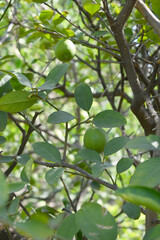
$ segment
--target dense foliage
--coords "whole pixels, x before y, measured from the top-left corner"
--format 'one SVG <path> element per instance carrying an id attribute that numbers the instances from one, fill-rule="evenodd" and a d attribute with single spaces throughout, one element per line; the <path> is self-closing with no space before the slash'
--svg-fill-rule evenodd
<path id="1" fill-rule="evenodd" d="M 129 239 L 158 240 L 160 235 L 159 215 L 160 211 L 159 175 L 160 169 L 160 121 L 159 117 L 160 105 L 160 74 L 159 41 L 160 31 L 160 6 L 157 0 L 65 0 L 8 0 L 0 2 L 0 102 L 0 194 L 0 222 L 1 226 L 0 239 L 21 239 L 48 240 L 55 239 L 70 240 L 75 239 L 104 240 Z M 101 139 L 97 136 L 96 143 L 92 134 L 86 138 L 84 147 L 84 135 L 88 129 L 97 129 L 102 133 Z M 63 56 L 59 42 L 68 43 L 61 48 L 66 50 Z"/>

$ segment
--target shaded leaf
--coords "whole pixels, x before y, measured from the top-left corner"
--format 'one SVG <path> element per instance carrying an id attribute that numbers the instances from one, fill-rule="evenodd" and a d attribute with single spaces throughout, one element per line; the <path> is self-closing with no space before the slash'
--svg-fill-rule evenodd
<path id="1" fill-rule="evenodd" d="M 68 240 L 72 240 L 75 235 L 79 230 L 79 227 L 76 222 L 76 215 L 74 214 L 72 214 L 64 218 L 64 220 L 63 220 L 58 228 L 56 236 L 59 238 L 57 239 Z"/>
<path id="2" fill-rule="evenodd" d="M 86 111 L 89 111 L 92 105 L 93 100 L 93 96 L 90 88 L 86 83 L 80 83 L 76 88 L 74 94 L 75 99 L 79 107 Z"/>
<path id="3" fill-rule="evenodd" d="M 34 95 L 33 96 L 31 92 L 23 91 L 15 91 L 8 93 L 1 97 L 0 100 L 0 110 L 6 112 L 16 112 L 23 111 L 28 108 L 35 104 L 38 98 L 38 97 Z"/>
<path id="4" fill-rule="evenodd" d="M 136 220 L 137 219 L 140 217 L 141 210 L 139 206 L 132 203 L 130 203 L 126 202 L 126 204 L 125 202 L 122 208 L 123 212 L 127 214 L 128 217 Z"/>
<path id="5" fill-rule="evenodd" d="M 62 17 L 62 15 L 65 17 L 69 14 L 68 13 L 67 11 L 64 11 L 60 13 L 63 14 L 61 15 L 59 13 L 55 14 L 53 19 L 53 23 L 56 25 L 60 24 L 61 23 L 66 19 Z"/>
<path id="6" fill-rule="evenodd" d="M 48 184 L 52 186 L 56 183 L 57 183 L 57 182 L 63 174 L 64 170 L 63 168 L 58 168 L 56 169 L 51 169 L 46 172 L 45 177 L 46 180 Z"/>
<path id="7" fill-rule="evenodd" d="M 23 164 L 21 165 L 26 165 L 26 164 L 30 158 L 30 155 L 28 154 L 23 154 L 21 155 L 16 157 L 18 163 Z"/>
<path id="8" fill-rule="evenodd" d="M 30 183 L 30 178 L 32 173 L 32 169 L 33 161 L 31 158 L 26 164 L 23 169 L 21 173 L 21 179 L 23 182 Z"/>
<path id="9" fill-rule="evenodd" d="M 91 149 L 81 149 L 78 153 L 83 159 L 91 162 L 99 163 L 101 162 L 101 158 L 99 153 Z"/>
<path id="10" fill-rule="evenodd" d="M 8 116 L 6 112 L 0 111 L 0 132 L 4 131 L 6 127 L 7 124 L 7 120 Z"/>
<path id="11" fill-rule="evenodd" d="M 14 160 L 14 158 L 9 156 L 4 156 L 0 157 L 0 163 L 4 163 L 13 162 Z"/>
<path id="12" fill-rule="evenodd" d="M 8 185 L 6 181 L 5 177 L 1 170 L 0 171 L 0 194 L 1 192 L 0 201 L 0 207 L 3 207 L 6 203 L 6 202 L 8 199 Z"/>
<path id="13" fill-rule="evenodd" d="M 13 218 L 14 221 L 15 217 L 15 213 L 16 215 L 18 213 L 18 209 L 20 200 L 20 197 L 17 197 L 13 200 L 12 200 L 10 204 L 8 210 L 8 214 L 11 215 L 9 216 Z"/>
<path id="14" fill-rule="evenodd" d="M 131 158 L 123 158 L 117 163 L 116 168 L 116 170 L 118 174 L 119 174 L 129 169 L 133 164 L 133 159 Z"/>
<path id="15" fill-rule="evenodd" d="M 135 186 L 136 187 L 133 186 L 129 187 L 128 187 L 116 190 L 116 195 L 117 195 L 130 202 L 135 204 L 145 206 L 150 209 L 157 212 L 160 212 L 160 192 L 157 191 L 153 189 L 145 187 Z"/>
<path id="16" fill-rule="evenodd" d="M 6 138 L 2 136 L 0 136 L 0 144 L 2 144 L 6 142 Z"/>
<path id="17" fill-rule="evenodd" d="M 9 183 L 8 185 L 9 189 L 9 193 L 16 192 L 17 192 L 23 189 L 25 185 L 25 183 L 23 182 L 12 182 L 14 183 Z"/>
<path id="18" fill-rule="evenodd" d="M 61 79 L 67 71 L 69 66 L 69 64 L 65 63 L 64 64 L 60 64 L 55 67 L 51 70 L 47 76 L 46 81 L 43 85 L 37 88 L 37 89 L 44 90 L 53 90 L 56 85 Z"/>
<path id="19" fill-rule="evenodd" d="M 81 230 L 86 237 L 91 240 L 95 240 L 99 239 L 102 240 L 106 240 L 106 236 L 107 236 L 107 240 L 116 240 L 117 236 L 117 225 L 115 221 L 113 216 L 108 212 L 107 213 L 103 213 L 102 207 L 99 204 L 95 203 L 87 203 L 82 206 L 82 207 L 76 214 L 76 220 Z"/>
<path id="20" fill-rule="evenodd" d="M 118 151 L 124 147 L 129 140 L 129 138 L 128 137 L 120 136 L 122 137 L 117 137 L 113 139 L 112 139 L 108 142 L 106 144 L 104 150 L 104 155 L 107 156 L 117 152 Z"/>
<path id="21" fill-rule="evenodd" d="M 61 156 L 59 150 L 54 146 L 53 145 L 46 142 L 38 142 L 33 144 L 33 148 L 35 152 L 36 153 L 43 158 L 52 162 L 55 162 L 60 163 L 61 161 Z"/>
<path id="22" fill-rule="evenodd" d="M 93 120 L 93 124 L 99 127 L 109 128 L 118 127 L 122 126 L 126 124 L 126 120 L 119 112 L 111 110 L 107 110 L 103 111 L 99 113 L 95 116 Z"/>
<path id="23" fill-rule="evenodd" d="M 145 136 L 139 136 L 137 137 L 136 137 L 131 140 L 126 144 L 126 148 L 137 149 L 152 150 L 156 150 L 156 147 L 151 143 L 154 142 L 156 141 L 156 139 L 152 141 L 148 138 Z"/>
<path id="24" fill-rule="evenodd" d="M 143 239 L 144 240 L 160 240 L 160 225 L 156 225 L 156 226 L 150 228 L 146 233 Z"/>
<path id="25" fill-rule="evenodd" d="M 69 113 L 64 111 L 55 111 L 57 112 L 53 112 L 48 118 L 47 122 L 50 123 L 54 124 L 65 123 L 70 121 L 74 119 L 75 119 L 75 117 Z"/>

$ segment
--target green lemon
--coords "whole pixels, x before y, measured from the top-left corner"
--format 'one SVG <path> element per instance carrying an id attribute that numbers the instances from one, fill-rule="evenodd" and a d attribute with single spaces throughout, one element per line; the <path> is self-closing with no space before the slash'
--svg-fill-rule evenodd
<path id="1" fill-rule="evenodd" d="M 71 40 L 65 39 L 60 40 L 56 45 L 55 48 L 55 54 L 57 58 L 58 59 L 63 62 L 67 62 L 73 59 L 74 56 L 76 52 L 76 49 L 74 44 Z"/>
<path id="2" fill-rule="evenodd" d="M 85 134 L 84 137 L 84 146 L 89 149 L 95 150 L 95 151 L 99 152 L 99 153 L 104 151 L 104 149 L 106 142 L 106 135 L 105 131 L 101 128 L 95 127 L 91 127 L 93 128 L 88 129 Z"/>

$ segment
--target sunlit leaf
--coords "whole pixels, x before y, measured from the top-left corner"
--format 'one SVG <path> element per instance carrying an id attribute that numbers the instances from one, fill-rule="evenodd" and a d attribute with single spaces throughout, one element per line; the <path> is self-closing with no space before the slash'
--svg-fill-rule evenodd
<path id="1" fill-rule="evenodd" d="M 116 195 L 117 195 L 130 202 L 135 204 L 145 206 L 150 209 L 154 211 L 160 212 L 160 192 L 157 191 L 153 189 L 145 187 L 135 186 L 136 187 L 130 186 L 132 187 L 128 187 L 116 190 Z"/>
<path id="2" fill-rule="evenodd" d="M 131 185 L 134 186 L 139 186 L 154 187 L 160 184 L 160 180 L 159 176 L 160 170 L 160 157 L 156 157 L 145 161 L 144 162 L 139 164 L 136 169 L 134 174 L 133 175 L 131 179 Z"/>
<path id="3" fill-rule="evenodd" d="M 9 93 L 8 93 L 1 97 L 0 100 L 0 110 L 5 112 L 9 112 L 11 113 L 23 111 L 28 108 L 35 104 L 38 98 L 38 97 L 34 95 L 33 96 L 31 92 L 23 91 L 14 91 Z"/>

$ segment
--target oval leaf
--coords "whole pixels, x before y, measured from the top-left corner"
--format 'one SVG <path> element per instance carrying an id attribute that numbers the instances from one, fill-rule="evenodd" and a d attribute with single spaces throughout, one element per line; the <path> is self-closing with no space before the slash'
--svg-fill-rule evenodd
<path id="1" fill-rule="evenodd" d="M 46 79 L 46 82 L 41 86 L 36 89 L 45 90 L 53 90 L 56 85 L 61 79 L 67 71 L 69 66 L 69 64 L 65 63 L 64 64 L 60 64 L 53 68 L 49 73 Z"/>
<path id="2" fill-rule="evenodd" d="M 0 132 L 4 131 L 6 127 L 7 124 L 7 120 L 8 116 L 6 112 L 0 111 Z"/>
<path id="3" fill-rule="evenodd" d="M 101 158 L 98 152 L 95 151 L 91 149 L 83 149 L 79 151 L 78 154 L 85 160 L 96 163 L 100 163 L 101 162 Z"/>
<path id="4" fill-rule="evenodd" d="M 102 207 L 99 204 L 95 203 L 87 203 L 82 206 L 82 207 L 76 214 L 76 219 L 77 223 L 84 234 L 88 239 L 93 240 L 106 240 L 106 236 L 107 236 L 107 240 L 116 240 L 117 236 L 117 225 L 115 221 L 113 216 L 108 212 L 104 214 L 103 211 Z"/>
<path id="5" fill-rule="evenodd" d="M 122 208 L 123 212 L 127 214 L 128 217 L 136 220 L 137 219 L 140 217 L 141 210 L 139 206 L 132 203 L 130 203 L 126 202 L 126 204 L 125 202 Z"/>
<path id="6" fill-rule="evenodd" d="M 118 174 L 119 174 L 129 169 L 133 164 L 133 159 L 129 158 L 123 158 L 117 163 L 116 168 Z"/>
<path id="7" fill-rule="evenodd" d="M 4 175 L 0 169 L 0 191 L 1 195 L 0 200 L 0 207 L 4 206 L 5 205 L 8 198 L 8 185 L 4 176 Z"/>
<path id="8" fill-rule="evenodd" d="M 129 140 L 129 138 L 128 137 L 120 136 L 122 137 L 117 137 L 111 140 L 107 143 L 106 144 L 104 150 L 104 155 L 107 156 L 117 152 L 118 151 L 124 147 Z"/>
<path id="9" fill-rule="evenodd" d="M 65 123 L 70 121 L 74 119 L 75 119 L 75 117 L 69 113 L 64 111 L 55 111 L 57 112 L 53 112 L 48 118 L 47 122 L 50 123 L 54 124 Z"/>
<path id="10" fill-rule="evenodd" d="M 33 148 L 35 152 L 36 153 L 43 158 L 52 162 L 55 162 L 60 163 L 61 161 L 61 156 L 59 150 L 54 146 L 53 145 L 46 142 L 38 142 L 34 144 L 33 143 Z"/>
<path id="11" fill-rule="evenodd" d="M 157 212 L 160 212 L 160 192 L 157 191 L 153 189 L 145 187 L 141 187 L 137 186 L 139 187 L 128 187 L 116 190 L 116 194 L 126 200 L 130 202 L 138 205 L 142 205 L 145 206 L 150 209 Z"/>
<path id="12" fill-rule="evenodd" d="M 13 183 L 9 183 L 8 185 L 9 189 L 9 193 L 16 192 L 17 192 L 23 189 L 25 185 L 25 183 L 23 182 L 15 182 Z"/>
<path id="13" fill-rule="evenodd" d="M 152 158 L 144 162 L 139 164 L 136 169 L 134 174 L 133 175 L 131 179 L 131 185 L 134 186 L 141 186 L 152 187 L 150 188 L 157 186 L 159 183 L 160 185 L 160 179 L 159 175 L 160 171 L 160 157 L 155 157 L 157 158 Z"/>
<path id="14" fill-rule="evenodd" d="M 111 110 L 107 110 L 103 111 L 99 113 L 95 116 L 93 120 L 93 124 L 99 127 L 109 128 L 118 127 L 122 126 L 126 124 L 126 120 L 119 112 Z"/>
<path id="15" fill-rule="evenodd" d="M 93 100 L 93 96 L 90 88 L 86 83 L 80 83 L 76 88 L 74 94 L 75 99 L 79 107 L 86 111 L 89 111 L 92 105 Z"/>
<path id="16" fill-rule="evenodd" d="M 32 171 L 33 160 L 30 159 L 26 164 L 23 169 L 21 173 L 21 179 L 23 182 L 30 183 L 30 179 Z"/>
<path id="17" fill-rule="evenodd" d="M 135 149 L 151 150 L 156 150 L 156 148 L 152 143 L 152 142 L 156 142 L 156 139 L 152 141 L 150 140 L 145 136 L 138 136 L 131 140 L 126 144 L 126 148 Z"/>
<path id="18" fill-rule="evenodd" d="M 63 174 L 64 170 L 63 168 L 59 168 L 57 169 L 50 169 L 50 170 L 46 172 L 45 177 L 46 180 L 49 185 L 53 186 L 55 182 L 56 184 L 57 182 Z"/>
<path id="19" fill-rule="evenodd" d="M 13 162 L 15 159 L 13 157 L 7 156 L 4 156 L 0 157 L 0 163 L 4 163 Z"/>
<path id="20" fill-rule="evenodd" d="M 94 15 L 100 8 L 100 4 L 92 1 L 90 2 L 88 4 L 88 2 L 83 5 L 84 9 L 92 15 Z"/>
<path id="21" fill-rule="evenodd" d="M 0 144 L 2 144 L 6 142 L 6 138 L 2 136 L 0 136 Z"/>
<path id="22" fill-rule="evenodd" d="M 58 228 L 56 236 L 57 236 L 57 239 L 72 240 L 74 236 L 79 230 L 79 228 L 76 222 L 76 218 L 75 214 L 72 214 L 64 218 L 60 224 L 60 226 Z"/>
<path id="23" fill-rule="evenodd" d="M 15 91 L 8 93 L 1 97 L 0 100 L 0 110 L 6 112 L 18 112 L 23 111 L 28 108 L 35 104 L 38 98 L 38 97 L 34 95 L 33 96 L 31 92 L 23 91 Z"/>

